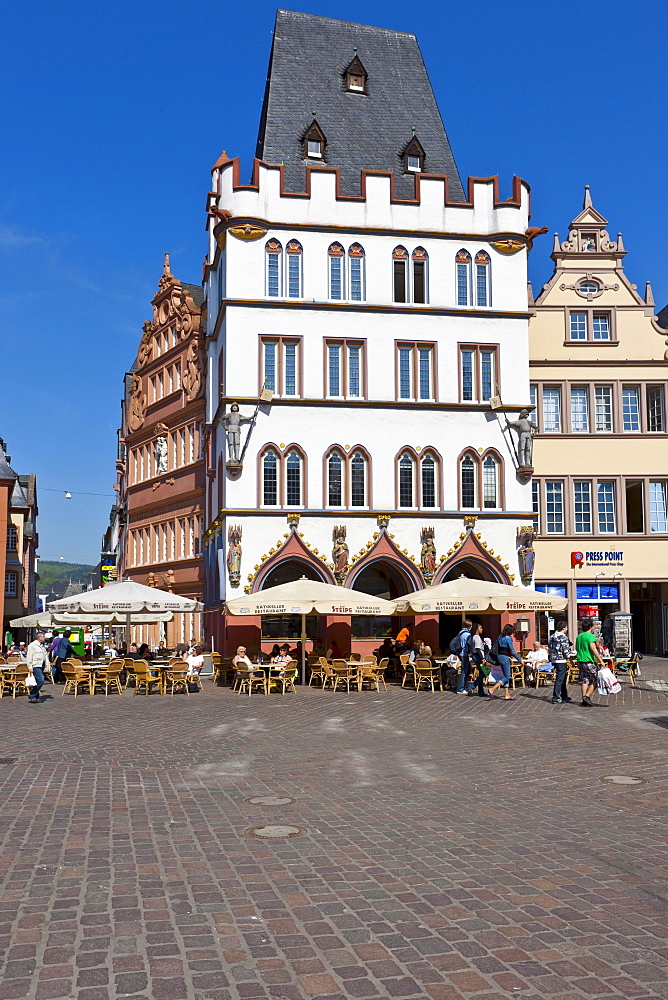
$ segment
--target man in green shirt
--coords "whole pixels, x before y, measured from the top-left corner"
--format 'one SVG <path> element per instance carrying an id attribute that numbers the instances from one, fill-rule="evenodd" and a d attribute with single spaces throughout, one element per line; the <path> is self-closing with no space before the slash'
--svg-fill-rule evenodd
<path id="1" fill-rule="evenodd" d="M 579 680 L 582 686 L 582 707 L 589 707 L 593 705 L 591 698 L 597 686 L 597 675 L 599 667 L 603 667 L 604 663 L 598 651 L 596 643 L 596 637 L 591 630 L 592 623 L 590 619 L 582 619 L 580 623 L 582 629 L 575 642 L 577 659 L 579 670 Z"/>

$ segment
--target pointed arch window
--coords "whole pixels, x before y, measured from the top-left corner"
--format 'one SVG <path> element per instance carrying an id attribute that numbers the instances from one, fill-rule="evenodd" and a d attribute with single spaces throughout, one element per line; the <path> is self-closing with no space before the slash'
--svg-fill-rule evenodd
<path id="1" fill-rule="evenodd" d="M 264 454 L 262 460 L 262 497 L 264 506 L 278 506 L 279 500 L 279 483 L 278 479 L 279 465 L 279 457 L 273 449 L 269 449 Z"/>
<path id="2" fill-rule="evenodd" d="M 499 507 L 499 462 L 490 454 L 485 457 L 482 467 L 483 493 L 483 509 L 493 509 Z"/>
<path id="3" fill-rule="evenodd" d="M 491 298 L 490 275 L 491 261 L 489 255 L 484 251 L 479 251 L 476 255 L 475 259 L 476 271 L 476 306 L 482 307 L 491 305 Z"/>
<path id="4" fill-rule="evenodd" d="M 287 276 L 288 298 L 301 298 L 303 295 L 303 249 L 301 243 L 296 240 L 290 240 L 286 246 L 287 266 Z"/>
<path id="5" fill-rule="evenodd" d="M 399 502 L 398 506 L 401 508 L 410 508 L 415 506 L 414 498 L 415 464 L 413 456 L 408 452 L 404 452 L 401 457 L 399 463 Z"/>
<path id="6" fill-rule="evenodd" d="M 470 299 L 471 260 L 471 255 L 464 249 L 460 249 L 456 256 L 457 305 L 461 306 L 465 306 L 469 305 Z"/>
<path id="7" fill-rule="evenodd" d="M 315 159 L 320 160 L 324 159 L 326 140 L 324 133 L 314 118 L 310 126 L 305 133 L 303 138 L 304 150 L 304 157 L 308 159 Z"/>
<path id="8" fill-rule="evenodd" d="M 425 249 L 421 247 L 417 247 L 412 254 L 412 277 L 413 303 L 426 304 L 428 301 L 428 255 Z"/>
<path id="9" fill-rule="evenodd" d="M 329 248 L 328 252 L 329 264 L 329 291 L 330 299 L 337 300 L 342 300 L 345 294 L 344 275 L 344 265 L 345 255 L 343 246 L 338 243 L 333 243 Z"/>
<path id="10" fill-rule="evenodd" d="M 365 301 L 365 253 L 363 248 L 358 242 L 349 247 L 348 253 L 349 271 L 349 297 L 351 301 Z"/>
<path id="11" fill-rule="evenodd" d="M 300 453 L 295 449 L 289 452 L 285 461 L 286 503 L 287 506 L 301 506 L 303 502 L 303 459 Z"/>
<path id="12" fill-rule="evenodd" d="M 408 302 L 408 283 L 407 276 L 408 254 L 406 250 L 403 246 L 397 246 L 394 250 L 392 255 L 393 261 L 393 301 L 398 302 Z"/>
<path id="13" fill-rule="evenodd" d="M 461 505 L 462 509 L 474 509 L 477 505 L 477 471 L 478 461 L 470 454 L 466 454 L 462 459 L 460 465 L 460 475 Z"/>
<path id="14" fill-rule="evenodd" d="M 352 507 L 363 507 L 367 505 L 367 460 L 365 455 L 360 451 L 355 451 L 350 461 L 350 503 Z"/>
<path id="15" fill-rule="evenodd" d="M 368 76 L 364 66 L 356 53 L 353 59 L 344 72 L 347 90 L 351 92 L 361 93 L 365 93 Z"/>
<path id="16" fill-rule="evenodd" d="M 430 451 L 422 456 L 420 464 L 421 470 L 421 506 L 424 508 L 436 508 L 439 503 L 439 465 L 438 460 Z"/>
<path id="17" fill-rule="evenodd" d="M 266 256 L 266 293 L 268 297 L 280 297 L 282 294 L 282 245 L 278 240 L 272 239 L 265 244 Z"/>
<path id="18" fill-rule="evenodd" d="M 344 493 L 343 474 L 345 460 L 339 451 L 333 451 L 329 456 L 327 463 L 328 488 L 327 499 L 329 507 L 339 507 L 343 506 L 343 497 Z"/>

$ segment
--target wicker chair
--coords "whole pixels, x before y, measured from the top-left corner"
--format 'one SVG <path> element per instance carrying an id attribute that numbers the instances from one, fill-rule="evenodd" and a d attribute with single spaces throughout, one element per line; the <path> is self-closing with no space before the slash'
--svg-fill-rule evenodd
<path id="1" fill-rule="evenodd" d="M 134 660 L 136 682 L 134 694 L 135 696 L 144 690 L 145 695 L 149 695 L 154 685 L 159 685 L 160 679 L 151 674 L 147 660 Z"/>
<path id="2" fill-rule="evenodd" d="M 311 686 L 314 678 L 321 681 L 323 687 L 325 686 L 327 679 L 327 670 L 329 666 L 324 656 L 318 658 L 317 663 L 314 663 L 310 668 L 310 674 L 308 686 Z"/>
<path id="3" fill-rule="evenodd" d="M 236 671 L 236 676 L 238 683 L 238 693 L 241 694 L 247 692 L 249 697 L 252 693 L 254 689 L 260 688 L 264 694 L 268 694 L 267 678 L 264 672 L 253 668 L 237 666 Z"/>
<path id="4" fill-rule="evenodd" d="M 414 663 L 409 662 L 409 654 L 405 653 L 406 654 L 401 654 L 399 658 L 403 672 L 402 685 L 404 688 L 407 678 L 411 678 L 414 684 L 416 682 L 414 665 Z"/>
<path id="5" fill-rule="evenodd" d="M 350 682 L 358 684 L 358 672 L 355 666 L 350 666 L 344 659 L 334 659 L 332 662 L 332 669 L 334 677 L 333 684 L 333 689 L 335 692 L 340 681 L 342 685 L 345 683 L 347 692 L 350 692 Z"/>
<path id="6" fill-rule="evenodd" d="M 122 694 L 123 689 L 120 679 L 120 674 L 123 668 L 123 660 L 115 657 L 104 671 L 99 671 L 95 677 L 94 682 L 93 691 L 99 687 L 103 689 L 106 697 L 108 696 L 110 689 Z"/>
<path id="7" fill-rule="evenodd" d="M 174 695 L 175 691 L 181 690 L 189 696 L 190 692 L 189 689 L 188 666 L 184 661 L 175 663 L 172 667 L 171 663 L 165 675 L 164 688 L 164 692 L 167 693 L 167 689 L 170 688 L 170 696 Z"/>
<path id="8" fill-rule="evenodd" d="M 11 690 L 13 699 L 18 694 L 27 693 L 26 681 L 28 674 L 28 668 L 25 662 L 19 661 L 12 671 L 3 671 L 3 688 Z"/>
<path id="9" fill-rule="evenodd" d="M 628 676 L 632 686 L 636 687 L 636 678 L 639 667 L 639 661 L 638 654 L 634 653 L 631 659 L 627 660 L 623 660 L 613 661 L 613 672 L 616 677 L 624 676 Z"/>
<path id="10" fill-rule="evenodd" d="M 87 673 L 79 668 L 70 660 L 64 660 L 61 664 L 61 669 L 65 677 L 65 682 L 61 696 L 74 692 L 75 697 L 78 696 L 79 689 L 82 685 L 84 690 L 90 691 L 90 679 Z"/>
<path id="11" fill-rule="evenodd" d="M 422 684 L 430 684 L 432 692 L 435 692 L 434 680 L 438 683 L 442 691 L 441 673 L 439 669 L 433 665 L 428 658 L 418 657 L 415 661 L 414 667 L 416 691 L 419 691 Z"/>
<path id="12" fill-rule="evenodd" d="M 282 696 L 288 690 L 296 694 L 294 682 L 298 672 L 298 665 L 297 660 L 291 659 L 285 666 L 283 670 L 278 674 L 268 678 L 267 683 L 268 690 L 270 690 L 272 683 L 281 684 L 282 688 Z"/>

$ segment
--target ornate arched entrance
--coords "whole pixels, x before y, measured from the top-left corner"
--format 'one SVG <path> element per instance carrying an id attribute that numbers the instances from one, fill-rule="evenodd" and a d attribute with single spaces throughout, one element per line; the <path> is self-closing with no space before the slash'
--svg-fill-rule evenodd
<path id="1" fill-rule="evenodd" d="M 385 559 L 380 559 L 362 567 L 349 584 L 352 589 L 389 600 L 393 600 L 410 592 L 415 589 L 414 584 L 399 566 Z"/>
<path id="2" fill-rule="evenodd" d="M 323 575 L 318 573 L 314 566 L 304 561 L 295 558 L 284 560 L 272 568 L 261 581 L 260 591 L 269 588 L 294 581 L 303 578 L 325 582 Z"/>
<path id="3" fill-rule="evenodd" d="M 469 578 L 499 583 L 503 582 L 500 576 L 488 563 L 471 558 L 461 560 L 461 561 L 450 566 L 439 582 L 442 583 L 457 579 L 462 576 Z"/>

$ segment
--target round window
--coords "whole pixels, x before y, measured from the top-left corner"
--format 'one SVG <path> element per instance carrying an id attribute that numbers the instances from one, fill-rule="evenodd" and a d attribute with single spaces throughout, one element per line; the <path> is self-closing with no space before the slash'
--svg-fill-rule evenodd
<path id="1" fill-rule="evenodd" d="M 587 294 L 591 293 L 594 294 L 599 291 L 599 287 L 598 283 L 591 281 L 582 281 L 579 286 L 579 291 L 583 294 Z"/>

